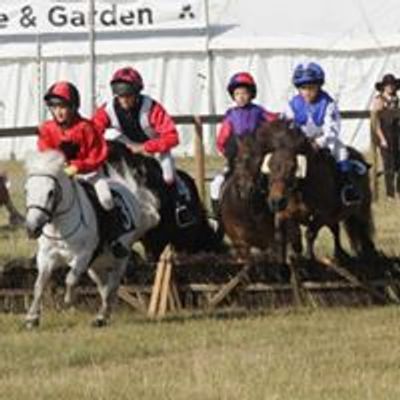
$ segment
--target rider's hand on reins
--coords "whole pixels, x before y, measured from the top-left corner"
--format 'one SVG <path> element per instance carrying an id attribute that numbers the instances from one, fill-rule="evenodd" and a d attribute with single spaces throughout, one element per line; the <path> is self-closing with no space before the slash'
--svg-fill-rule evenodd
<path id="1" fill-rule="evenodd" d="M 130 143 L 126 145 L 130 151 L 134 154 L 138 154 L 147 155 L 147 153 L 144 148 L 144 145 L 139 143 Z"/>
<path id="2" fill-rule="evenodd" d="M 64 168 L 64 172 L 65 172 L 67 176 L 72 177 L 76 175 L 78 171 L 77 167 L 73 165 L 68 165 L 68 166 Z"/>
<path id="3" fill-rule="evenodd" d="M 314 150 L 317 151 L 321 148 L 320 147 L 316 141 L 315 140 L 311 140 L 311 144 Z"/>

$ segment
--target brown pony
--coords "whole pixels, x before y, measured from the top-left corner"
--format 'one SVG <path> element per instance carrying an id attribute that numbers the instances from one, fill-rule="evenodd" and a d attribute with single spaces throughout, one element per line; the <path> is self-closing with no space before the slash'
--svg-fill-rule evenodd
<path id="1" fill-rule="evenodd" d="M 11 199 L 7 185 L 7 179 L 6 174 L 0 173 L 0 206 L 5 206 L 9 214 L 9 223 L 11 226 L 20 225 L 24 223 L 24 219 L 22 215 L 18 211 L 14 205 Z"/>
<path id="2" fill-rule="evenodd" d="M 220 213 L 223 227 L 240 257 L 247 257 L 252 247 L 262 250 L 276 250 L 276 246 L 283 250 L 280 255 L 280 262 L 286 262 L 286 249 L 279 245 L 287 242 L 286 234 L 290 231 L 290 240 L 291 248 L 297 253 L 301 253 L 301 243 L 300 230 L 288 223 L 287 230 L 275 230 L 275 218 L 268 206 L 265 189 L 264 177 L 260 170 L 263 161 L 264 155 L 261 151 L 254 137 L 248 136 L 238 142 L 238 153 L 233 172 L 228 178 L 223 188 Z"/>
<path id="3" fill-rule="evenodd" d="M 265 155 L 262 171 L 268 175 L 268 187 L 267 192 L 268 204 L 279 220 L 285 221 L 293 219 L 307 226 L 307 256 L 314 259 L 314 243 L 321 227 L 326 225 L 331 231 L 334 238 L 334 251 L 335 257 L 340 258 L 348 257 L 341 244 L 339 226 L 339 222 L 343 221 L 349 237 L 352 248 L 359 257 L 369 257 L 376 252 L 373 240 L 373 222 L 371 208 L 371 194 L 368 174 L 353 177 L 363 197 L 359 205 L 344 206 L 341 201 L 338 187 L 339 177 L 333 157 L 324 150 L 316 150 L 308 139 L 288 122 L 278 121 L 261 127 L 256 134 L 259 145 Z M 360 153 L 353 149 L 349 148 L 351 159 L 357 160 L 366 165 L 365 161 Z"/>

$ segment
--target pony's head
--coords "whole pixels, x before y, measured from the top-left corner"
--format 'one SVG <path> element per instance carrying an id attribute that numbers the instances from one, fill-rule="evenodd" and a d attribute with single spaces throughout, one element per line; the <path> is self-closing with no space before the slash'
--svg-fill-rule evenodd
<path id="1" fill-rule="evenodd" d="M 261 167 L 261 172 L 267 176 L 267 198 L 269 206 L 272 212 L 279 212 L 285 210 L 289 203 L 290 197 L 298 186 L 301 180 L 305 178 L 307 174 L 307 155 L 310 150 L 310 144 L 302 134 L 288 122 L 284 121 L 277 121 L 262 127 L 257 131 L 257 142 L 265 155 Z"/>
<path id="2" fill-rule="evenodd" d="M 29 236 L 35 238 L 40 236 L 44 226 L 52 220 L 63 197 L 62 182 L 66 177 L 63 169 L 65 162 L 64 156 L 59 152 L 51 150 L 44 152 L 36 152 L 29 154 L 26 160 L 25 165 L 27 176 L 25 187 L 27 212 L 26 217 L 26 225 Z"/>
<path id="3" fill-rule="evenodd" d="M 242 199 L 247 198 L 257 185 L 260 175 L 260 167 L 262 160 L 262 154 L 253 136 L 250 135 L 243 138 L 238 141 L 238 150 L 233 171 L 234 177 L 239 194 Z"/>

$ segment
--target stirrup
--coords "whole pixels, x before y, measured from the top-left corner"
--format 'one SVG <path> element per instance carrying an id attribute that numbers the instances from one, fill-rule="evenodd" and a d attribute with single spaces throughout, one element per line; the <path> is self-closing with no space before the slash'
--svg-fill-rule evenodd
<path id="1" fill-rule="evenodd" d="M 343 205 L 348 206 L 358 205 L 360 204 L 362 199 L 361 195 L 354 192 L 354 187 L 351 185 L 347 185 L 342 188 L 341 193 L 341 200 Z M 348 195 L 349 193 L 354 195 L 355 194 L 357 196 L 353 196 L 353 199 L 350 195 L 350 198 L 346 197 L 347 193 Z"/>
<path id="2" fill-rule="evenodd" d="M 182 204 L 180 204 L 176 206 L 175 213 L 175 217 L 178 227 L 182 228 L 186 228 L 194 224 L 195 223 L 195 219 L 191 212 L 186 205 Z"/>
<path id="3" fill-rule="evenodd" d="M 128 256 L 129 255 L 129 251 L 119 240 L 115 240 L 110 243 L 110 249 L 114 257 L 118 259 L 124 258 Z"/>
<path id="4" fill-rule="evenodd" d="M 358 160 L 352 160 L 354 159 L 350 160 L 351 166 L 353 171 L 355 171 L 357 175 L 362 176 L 367 174 L 368 172 L 368 168 L 366 164 Z"/>

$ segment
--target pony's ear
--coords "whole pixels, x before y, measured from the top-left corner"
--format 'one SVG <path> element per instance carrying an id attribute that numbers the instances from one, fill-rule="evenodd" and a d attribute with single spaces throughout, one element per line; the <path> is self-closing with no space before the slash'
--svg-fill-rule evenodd
<path id="1" fill-rule="evenodd" d="M 247 152 L 248 152 L 249 147 L 249 143 L 246 139 L 246 137 L 242 138 L 238 138 L 237 140 L 237 143 L 238 155 L 241 155 Z"/>
<path id="2" fill-rule="evenodd" d="M 291 132 L 293 139 L 293 143 L 297 153 L 301 154 L 306 155 L 309 153 L 310 149 L 310 143 L 306 136 L 303 133 L 300 128 L 296 126 L 293 120 L 291 120 L 286 122 L 287 124 L 287 129 Z"/>
<path id="3" fill-rule="evenodd" d="M 289 130 L 295 130 L 297 129 L 295 123 L 293 119 L 289 119 L 291 120 L 287 120 L 287 126 Z"/>
<path id="4" fill-rule="evenodd" d="M 262 153 L 265 154 L 265 153 L 273 151 L 273 147 L 272 142 L 274 131 L 274 127 L 273 127 L 276 121 L 269 123 L 264 123 L 257 129 L 255 134 L 257 145 L 257 150 Z"/>

